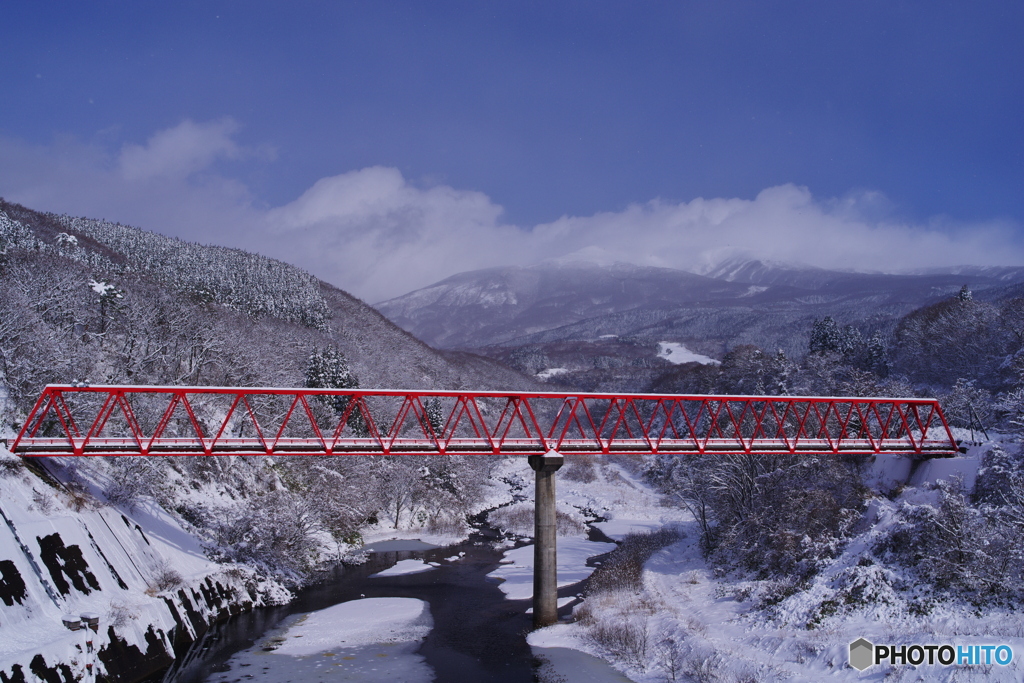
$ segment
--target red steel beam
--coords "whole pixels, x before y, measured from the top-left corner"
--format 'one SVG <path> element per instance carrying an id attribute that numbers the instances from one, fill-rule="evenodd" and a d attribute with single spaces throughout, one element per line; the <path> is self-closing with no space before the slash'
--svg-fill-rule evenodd
<path id="1" fill-rule="evenodd" d="M 817 454 L 900 454 L 916 457 L 951 456 L 959 449 L 936 399 L 613 394 L 519 392 L 158 386 L 89 386 L 49 385 L 44 389 L 12 445 L 12 451 L 24 456 L 202 455 L 487 454 L 542 454 L 553 449 L 565 454 L 751 453 L 778 452 Z"/>

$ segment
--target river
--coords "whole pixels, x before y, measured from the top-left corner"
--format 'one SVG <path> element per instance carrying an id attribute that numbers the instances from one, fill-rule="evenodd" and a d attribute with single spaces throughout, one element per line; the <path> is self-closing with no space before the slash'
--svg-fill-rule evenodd
<path id="1" fill-rule="evenodd" d="M 371 552 L 369 561 L 361 565 L 337 567 L 317 584 L 301 590 L 293 602 L 285 606 L 257 609 L 216 625 L 164 676 L 164 683 L 199 683 L 228 668 L 228 660 L 239 651 L 252 647 L 255 641 L 291 615 L 318 610 L 361 597 L 412 597 L 427 602 L 433 619 L 433 628 L 417 651 L 436 674 L 436 681 L 490 681 L 506 683 L 533 681 L 533 658 L 525 637 L 531 626 L 528 601 L 508 601 L 495 582 L 485 576 L 498 567 L 503 552 L 492 547 L 498 533 L 485 526 L 463 543 L 438 549 Z M 368 578 L 400 560 L 418 558 L 441 565 L 429 572 L 389 577 Z M 579 585 L 563 588 L 559 594 L 573 595 Z M 445 560 L 463 554 L 457 561 Z"/>

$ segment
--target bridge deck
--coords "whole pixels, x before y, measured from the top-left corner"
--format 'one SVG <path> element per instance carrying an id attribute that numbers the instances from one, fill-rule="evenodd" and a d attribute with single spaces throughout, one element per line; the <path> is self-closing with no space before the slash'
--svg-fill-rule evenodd
<path id="1" fill-rule="evenodd" d="M 739 453 L 763 452 L 872 454 L 891 453 L 922 457 L 955 455 L 958 447 L 935 399 L 793 397 L 424 391 L 399 391 L 190 387 L 90 386 L 46 386 L 11 449 L 23 456 L 90 455 L 336 455 L 541 454 L 553 449 L 566 454 Z"/>
<path id="2" fill-rule="evenodd" d="M 215 443 L 203 443 L 193 439 L 163 438 L 141 445 L 132 438 L 100 438 L 68 440 L 57 438 L 27 438 L 18 443 L 16 453 L 28 456 L 85 455 L 94 456 L 141 455 L 345 455 L 371 454 L 392 455 L 436 455 L 447 454 L 482 455 L 498 453 L 532 455 L 548 452 L 541 440 L 507 439 L 497 449 L 484 440 L 452 439 L 442 448 L 433 443 L 417 439 L 398 439 L 384 446 L 368 439 L 342 439 L 328 448 L 318 440 L 283 438 L 273 444 L 265 444 L 253 439 L 223 439 Z M 755 439 L 744 444 L 721 439 L 712 439 L 699 443 L 689 440 L 668 439 L 656 444 L 637 439 L 619 439 L 609 443 L 599 444 L 577 440 L 563 440 L 556 449 L 562 454 L 631 454 L 789 452 L 812 454 L 841 453 L 855 455 L 895 453 L 933 457 L 954 454 L 947 440 L 935 440 L 919 443 L 906 439 L 888 439 L 881 443 L 873 443 L 866 439 L 847 439 L 834 444 L 822 439 L 802 439 L 795 444 L 776 439 Z"/>

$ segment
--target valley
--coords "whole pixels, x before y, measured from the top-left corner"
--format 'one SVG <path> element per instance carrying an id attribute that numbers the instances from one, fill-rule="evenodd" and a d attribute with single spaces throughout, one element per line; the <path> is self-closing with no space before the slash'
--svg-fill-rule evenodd
<path id="1" fill-rule="evenodd" d="M 846 649 L 857 637 L 1024 648 L 1019 629 L 1021 514 L 1024 498 L 1021 271 L 1014 269 L 954 269 L 901 276 L 847 273 L 747 262 L 725 264 L 702 275 L 664 269 L 565 263 L 467 273 L 380 305 L 381 312 L 292 266 L 247 252 L 189 244 L 119 224 L 50 214 L 0 204 L 0 358 L 4 380 L 2 438 L 12 440 L 45 383 L 462 389 L 938 397 L 964 454 L 922 462 L 896 456 L 805 456 L 789 453 L 654 456 L 568 456 L 558 475 L 559 614 L 567 621 L 524 635 L 532 587 L 532 471 L 517 456 L 222 456 L 23 459 L 0 450 L 3 528 L 0 680 L 67 680 L 94 674 L 128 683 L 169 670 L 168 681 L 235 680 L 257 669 L 285 678 L 297 671 L 360 679 L 462 680 L 569 680 L 578 666 L 613 681 L 858 679 Z M 511 659 L 489 658 L 483 626 L 467 631 L 459 606 L 517 634 Z M 994 680 L 1018 680 L 1017 658 L 1004 666 L 930 671 L 941 681 L 979 674 Z M 349 629 L 362 600 L 403 600 L 365 604 L 395 637 Z M 64 628 L 62 618 L 88 613 L 101 619 L 93 636 Z M 336 421 L 345 401 L 320 401 L 308 409 L 318 422 Z M 220 424 L 224 407 L 196 398 L 199 423 Z M 133 411 L 147 430 L 160 421 L 160 410 L 133 398 Z M 377 543 L 413 538 L 434 548 L 388 553 Z M 879 665 L 870 675 L 904 680 L 912 671 L 899 662 Z M 267 400 L 250 408 L 273 425 L 285 408 Z M 314 642 L 321 621 L 335 636 Z"/>

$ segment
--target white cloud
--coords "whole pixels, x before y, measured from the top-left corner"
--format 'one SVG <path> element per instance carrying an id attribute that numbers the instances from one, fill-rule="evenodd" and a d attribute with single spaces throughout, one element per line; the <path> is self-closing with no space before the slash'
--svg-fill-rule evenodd
<path id="1" fill-rule="evenodd" d="M 445 186 L 422 189 L 411 186 L 395 168 L 372 167 L 320 180 L 293 203 L 270 210 L 265 217 L 268 235 L 291 259 L 304 264 L 325 279 L 337 283 L 372 302 L 409 291 L 411 282 L 420 287 L 462 270 L 522 262 L 523 230 L 499 223 L 500 208 L 482 193 L 458 190 Z"/>
<path id="2" fill-rule="evenodd" d="M 242 151 L 232 138 L 239 128 L 238 124 L 228 117 L 218 121 L 199 123 L 186 120 L 174 127 L 160 131 L 151 137 L 145 145 L 128 144 L 122 148 L 118 161 L 122 176 L 129 181 L 143 180 L 158 177 L 169 177 L 182 178 L 209 167 L 218 158 L 238 159 Z"/>
<path id="3" fill-rule="evenodd" d="M 729 256 L 748 256 L 827 267 L 893 272 L 921 267 L 966 264 L 1024 264 L 1024 254 L 1018 226 L 1000 222 L 954 225 L 937 220 L 922 225 L 896 221 L 880 193 L 860 193 L 837 199 L 815 198 L 807 189 L 789 184 L 766 189 L 753 199 L 716 198 L 677 203 L 654 200 L 617 211 L 570 217 L 527 228 L 502 223 L 502 209 L 484 194 L 445 186 L 419 187 L 405 179 L 396 168 L 371 167 L 321 179 L 293 201 L 279 207 L 259 208 L 244 184 L 210 171 L 214 161 L 253 154 L 233 141 L 238 125 L 228 119 L 209 123 L 186 122 L 152 136 L 145 145 L 127 145 L 114 155 L 101 147 L 64 141 L 42 148 L 0 138 L 0 195 L 31 207 L 118 220 L 197 241 L 243 247 L 292 262 L 370 302 L 378 302 L 462 271 L 498 265 L 527 265 L 570 255 L 588 259 L 694 269 Z"/>

